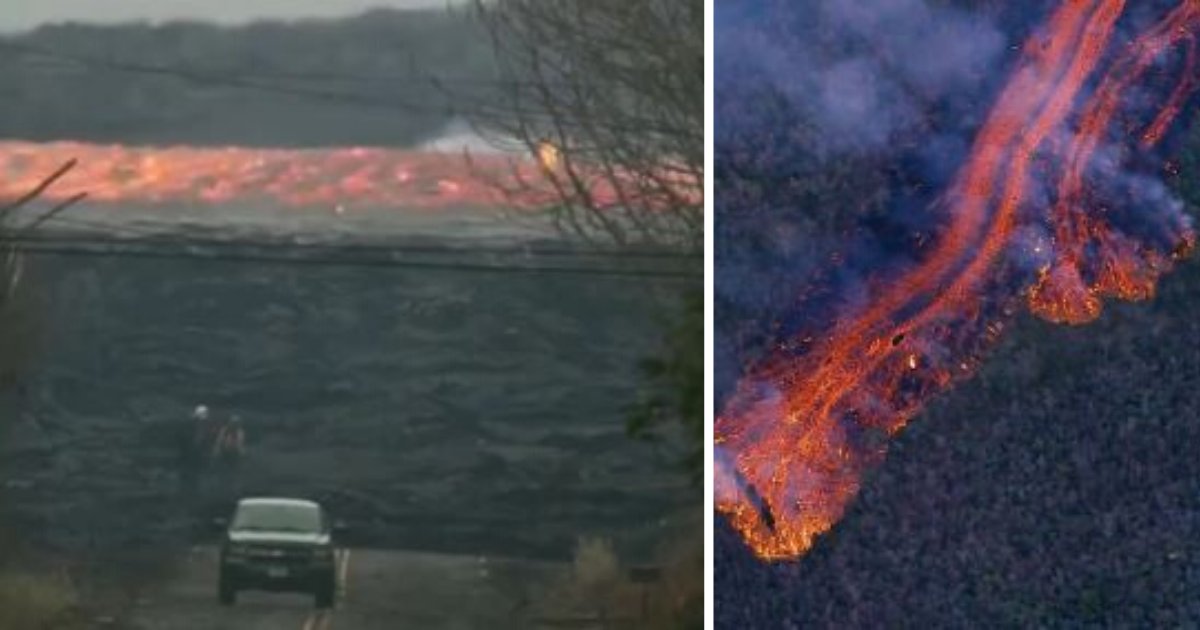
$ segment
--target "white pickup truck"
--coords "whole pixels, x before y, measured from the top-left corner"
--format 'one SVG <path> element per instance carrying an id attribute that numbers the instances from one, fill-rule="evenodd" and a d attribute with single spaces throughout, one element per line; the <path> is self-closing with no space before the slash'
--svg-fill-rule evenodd
<path id="1" fill-rule="evenodd" d="M 317 607 L 328 608 L 333 606 L 337 589 L 333 529 L 325 510 L 317 503 L 305 500 L 282 498 L 248 498 L 240 500 L 226 527 L 221 547 L 218 591 L 220 603 L 233 606 L 240 590 L 312 593 Z"/>

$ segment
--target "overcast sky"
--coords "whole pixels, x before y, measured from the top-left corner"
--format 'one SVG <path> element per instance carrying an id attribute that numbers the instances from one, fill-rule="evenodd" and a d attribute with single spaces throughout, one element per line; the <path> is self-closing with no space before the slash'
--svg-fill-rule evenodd
<path id="1" fill-rule="evenodd" d="M 282 18 L 325 17 L 354 14 L 375 7 L 414 8 L 439 7 L 455 4 L 460 0 L 0 0 L 0 31 L 16 31 L 28 29 L 47 22 L 71 21 L 94 22 L 119 22 L 135 20 L 159 21 L 184 18 L 209 20 L 230 23 L 243 22 L 259 18 Z"/>

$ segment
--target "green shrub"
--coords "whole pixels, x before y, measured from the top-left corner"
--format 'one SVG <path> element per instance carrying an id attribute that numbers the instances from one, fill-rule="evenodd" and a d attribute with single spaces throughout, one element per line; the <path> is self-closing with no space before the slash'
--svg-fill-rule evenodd
<path id="1" fill-rule="evenodd" d="M 682 535 L 658 555 L 659 579 L 648 583 L 637 583 L 632 579 L 629 567 L 622 564 L 608 539 L 582 537 L 578 541 L 569 573 L 537 596 L 535 602 L 538 617 L 564 623 L 591 619 L 606 627 L 686 629 L 702 627 L 704 606 L 704 551 L 702 531 L 698 530 L 693 534 Z"/>
<path id="2" fill-rule="evenodd" d="M 69 578 L 62 576 L 17 572 L 0 573 L 0 630 L 45 630 L 65 627 L 71 623 L 77 604 L 77 594 Z"/>

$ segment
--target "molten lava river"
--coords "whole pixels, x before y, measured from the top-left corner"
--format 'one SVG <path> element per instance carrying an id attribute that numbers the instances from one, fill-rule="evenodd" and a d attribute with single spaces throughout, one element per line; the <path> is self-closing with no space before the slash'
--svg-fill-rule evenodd
<path id="1" fill-rule="evenodd" d="M 65 200 L 84 191 L 92 202 L 129 203 L 161 203 L 184 202 L 213 205 L 240 201 L 261 200 L 289 206 L 344 208 L 365 207 L 428 208 L 493 205 L 499 201 L 500 190 L 512 190 L 518 204 L 541 207 L 555 198 L 534 161 L 514 161 L 495 155 L 474 157 L 468 167 L 461 155 L 366 148 L 322 149 L 273 149 L 186 147 L 134 147 L 66 142 L 46 143 L 0 142 L 0 196 L 15 198 L 28 191 L 70 159 L 78 164 L 42 195 L 51 202 Z M 595 192 L 601 201 L 607 198 L 602 185 Z"/>
<path id="2" fill-rule="evenodd" d="M 985 351 L 1021 306 L 1054 323 L 1083 324 L 1098 317 L 1103 298 L 1139 300 L 1153 296 L 1157 279 L 1192 248 L 1196 236 L 1181 204 L 1144 182 L 1174 167 L 1158 154 L 1196 87 L 1195 60 L 1200 0 L 1174 3 L 1139 29 L 1129 29 L 1137 3 L 1118 0 L 1070 0 L 1057 5 L 1024 44 L 955 177 L 935 201 L 940 227 L 903 264 L 881 271 L 869 281 L 869 298 L 840 308 L 826 325 L 777 342 L 765 358 L 748 367 L 716 420 L 716 506 L 762 559 L 797 558 L 837 522 L 859 489 L 862 472 L 882 458 L 888 441 L 935 395 L 972 372 Z M 1137 164 L 1156 172 L 1154 176 L 1132 174 Z"/>

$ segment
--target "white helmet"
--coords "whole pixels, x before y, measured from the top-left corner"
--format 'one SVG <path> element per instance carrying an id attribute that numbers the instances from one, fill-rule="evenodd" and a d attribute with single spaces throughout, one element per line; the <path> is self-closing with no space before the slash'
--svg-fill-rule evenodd
<path id="1" fill-rule="evenodd" d="M 200 420 L 204 420 L 208 418 L 209 414 L 209 408 L 205 405 L 198 405 L 194 410 L 193 414 L 193 418 Z"/>

